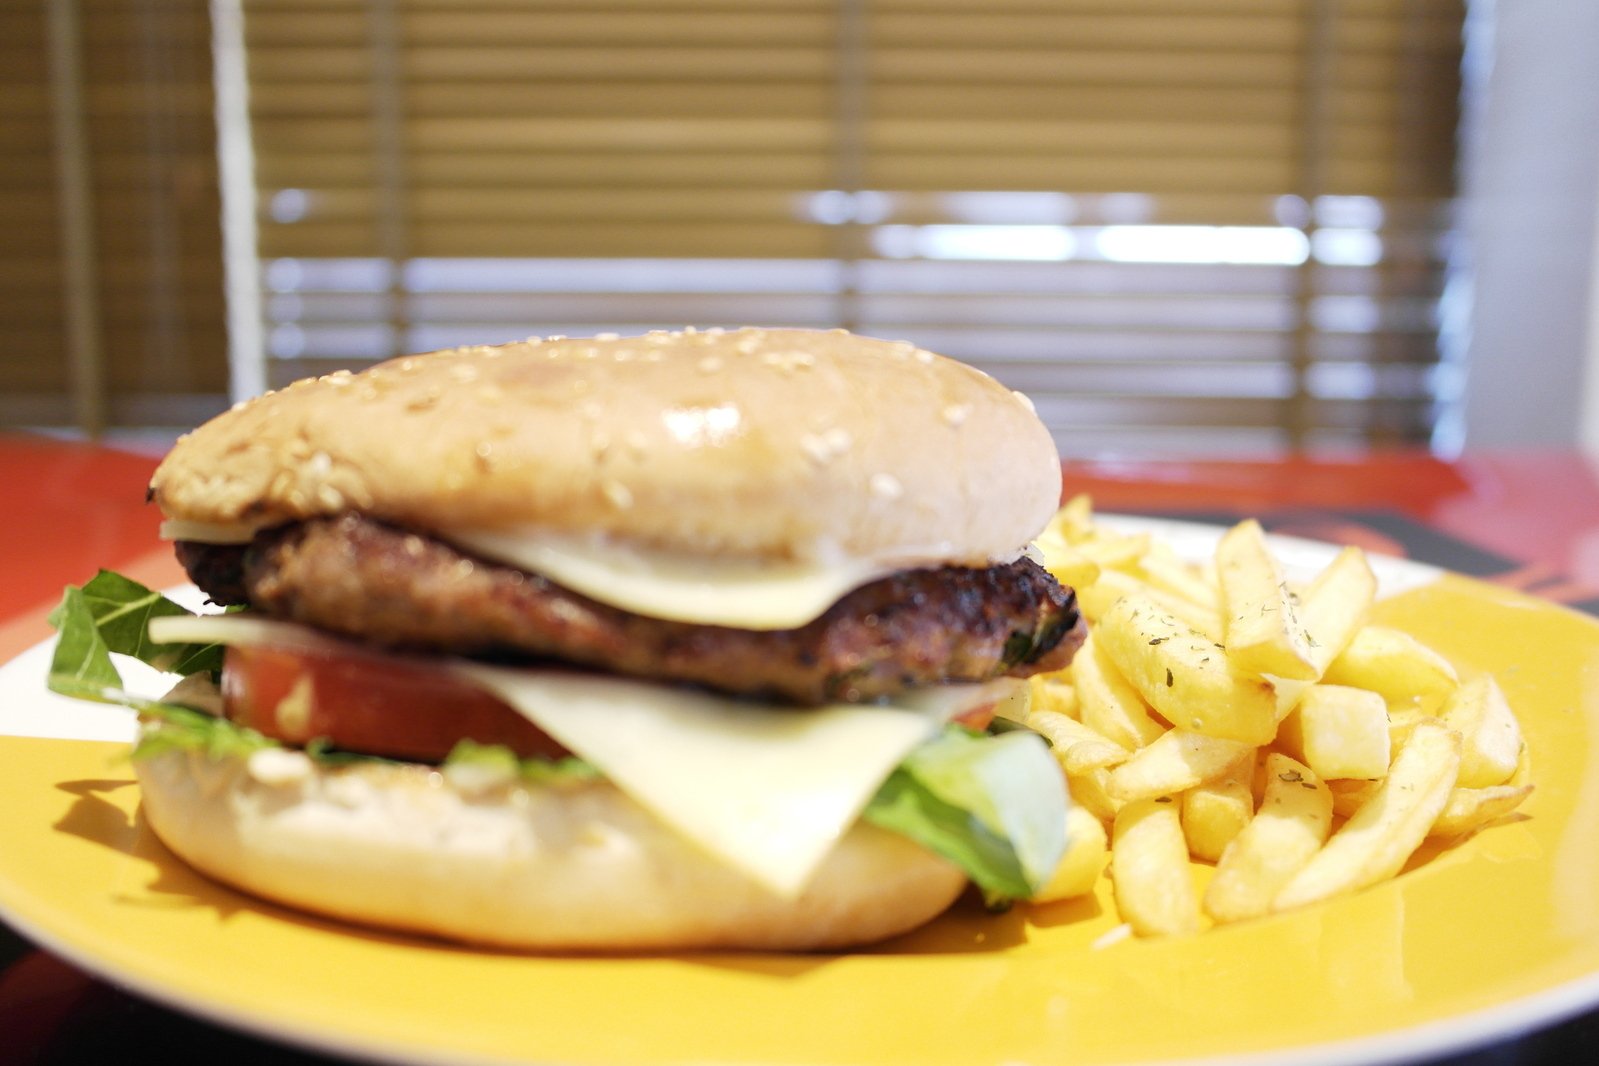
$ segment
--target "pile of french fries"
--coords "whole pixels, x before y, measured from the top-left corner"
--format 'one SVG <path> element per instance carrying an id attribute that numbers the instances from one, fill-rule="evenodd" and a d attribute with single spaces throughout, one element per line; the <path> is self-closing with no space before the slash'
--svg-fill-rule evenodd
<path id="1" fill-rule="evenodd" d="M 1363 552 L 1348 547 L 1301 589 L 1289 584 L 1255 520 L 1227 530 L 1209 563 L 1193 564 L 1147 533 L 1121 534 L 1095 521 L 1091 499 L 1079 496 L 1064 506 L 1038 543 L 1048 569 L 1076 590 L 1091 635 L 1068 669 L 1032 678 L 1025 723 L 1049 739 L 1072 793 L 1067 852 L 1040 901 L 1065 899 L 1092 892 L 1107 868 L 1122 921 L 1140 935 L 1181 934 L 1302 906 L 1361 889 L 1398 873 L 1427 838 L 1459 839 L 1513 812 L 1532 791 L 1526 748 L 1518 722 L 1493 676 L 1460 677 L 1451 663 L 1404 632 L 1366 622 L 1378 585 Z"/>

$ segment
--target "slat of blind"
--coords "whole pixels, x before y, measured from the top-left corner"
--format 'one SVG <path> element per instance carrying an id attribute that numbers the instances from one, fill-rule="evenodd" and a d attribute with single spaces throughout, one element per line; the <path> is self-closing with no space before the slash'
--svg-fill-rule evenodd
<path id="1" fill-rule="evenodd" d="M 59 397 L 65 411 L 70 386 L 65 355 L 65 311 L 62 288 L 63 265 L 59 257 L 60 220 L 53 188 L 56 177 L 45 32 L 46 15 L 40 1 L 8 6 L 0 15 L 0 154 L 7 162 L 0 170 L 5 238 L 0 241 L 0 305 L 19 313 L 6 329 L 6 357 L 0 360 L 0 396 L 21 394 Z"/>
<path id="2" fill-rule="evenodd" d="M 412 0 L 394 7 L 403 95 L 401 185 L 383 185 L 372 166 L 375 69 L 368 12 L 356 0 L 248 3 L 264 255 L 335 258 L 384 255 L 384 198 L 402 186 L 404 254 L 431 257 L 669 258 L 826 261 L 867 232 L 816 224 L 812 196 L 839 181 L 835 146 L 858 134 L 868 153 L 859 181 L 875 191 L 873 222 L 913 227 L 975 221 L 962 190 L 1046 192 L 1060 200 L 988 201 L 981 221 L 1083 226 L 1136 223 L 1281 225 L 1305 186 L 1304 86 L 1311 3 L 1240 0 L 877 0 L 866 9 L 867 114 L 858 131 L 841 132 L 834 109 L 838 15 L 833 3 L 545 2 L 535 8 L 502 0 Z M 1171 432 L 1274 441 L 1307 366 L 1309 439 L 1425 433 L 1434 307 L 1439 289 L 1438 202 L 1451 193 L 1452 67 L 1458 54 L 1459 0 L 1343 0 L 1333 8 L 1318 191 L 1377 199 L 1383 266 L 1221 267 L 1085 262 L 1042 264 L 868 261 L 858 265 L 851 314 L 861 328 L 911 337 L 980 362 L 1037 390 L 1061 434 L 1131 418 Z M 825 325 L 837 314 L 835 283 L 749 292 L 543 291 L 534 280 L 503 292 L 403 290 L 396 320 L 387 294 L 321 292 L 312 283 L 273 303 L 286 353 L 374 357 L 387 347 L 491 339 L 528 332 L 769 321 Z M 1349 398 L 1383 381 L 1405 401 L 1384 407 Z M 1207 430 L 1215 420 L 1238 422 L 1245 432 Z"/>
<path id="3" fill-rule="evenodd" d="M 81 1 L 76 7 L 81 78 L 76 87 L 88 151 L 93 215 L 95 329 L 105 350 L 114 353 L 105 370 L 113 394 L 142 395 L 153 389 L 188 391 L 220 386 L 213 355 L 221 349 L 220 293 L 215 286 L 215 201 L 207 62 L 208 30 L 202 7 Z M 44 2 L 8 4 L 0 17 L 0 147 L 7 160 L 1 179 L 0 222 L 8 236 L 0 245 L 0 306 L 5 307 L 8 358 L 0 369 L 0 390 L 7 394 L 9 412 L 64 410 L 66 336 L 61 308 L 62 250 L 59 240 L 53 101 L 45 92 Z"/>

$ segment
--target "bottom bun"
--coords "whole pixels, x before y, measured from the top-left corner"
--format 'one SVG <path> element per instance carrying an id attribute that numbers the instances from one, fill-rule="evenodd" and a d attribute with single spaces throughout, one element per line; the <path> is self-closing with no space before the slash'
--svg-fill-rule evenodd
<path id="1" fill-rule="evenodd" d="M 794 899 L 779 897 L 690 844 L 609 783 L 552 787 L 504 785 L 464 791 L 427 766 L 362 762 L 335 768 L 314 764 L 301 753 L 270 749 L 247 757 L 213 760 L 198 752 L 167 752 L 136 760 L 145 817 L 159 838 L 179 857 L 213 878 L 267 899 L 338 919 L 477 944 L 528 950 L 634 951 L 703 948 L 810 950 L 839 948 L 881 940 L 923 924 L 947 908 L 966 883 L 960 870 L 899 835 L 858 823 L 825 860 L 804 892 Z"/>

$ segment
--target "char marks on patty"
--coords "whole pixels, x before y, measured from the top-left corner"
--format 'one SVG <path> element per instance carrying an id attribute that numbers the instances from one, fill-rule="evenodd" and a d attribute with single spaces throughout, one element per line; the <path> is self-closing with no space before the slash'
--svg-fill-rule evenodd
<path id="1" fill-rule="evenodd" d="M 989 568 L 948 567 L 904 571 L 854 589 L 814 622 L 789 630 L 759 631 L 655 619 L 600 603 L 533 574 L 467 554 L 437 539 L 352 513 L 265 530 L 247 547 L 179 542 L 178 555 L 193 580 L 218 603 L 246 603 L 268 615 L 302 623 L 382 647 L 517 660 L 558 660 L 641 678 L 690 683 L 735 694 L 777 698 L 804 704 L 872 699 L 921 685 L 1029 674 L 1066 665 L 1084 635 L 1073 594 L 1029 558 Z"/>

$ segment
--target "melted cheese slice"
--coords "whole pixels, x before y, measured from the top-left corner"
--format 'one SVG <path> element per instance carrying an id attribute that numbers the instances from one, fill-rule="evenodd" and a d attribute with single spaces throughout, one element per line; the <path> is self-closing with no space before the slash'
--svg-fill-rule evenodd
<path id="1" fill-rule="evenodd" d="M 448 667 L 499 695 L 508 705 L 604 772 L 610 781 L 676 831 L 778 895 L 800 893 L 817 866 L 852 824 L 890 771 L 950 717 L 1005 695 L 1016 682 L 941 686 L 906 695 L 893 704 L 840 704 L 798 709 L 600 675 L 506 667 L 456 660 Z M 297 625 L 226 615 L 152 619 L 150 634 L 155 641 L 275 645 L 333 652 L 349 646 Z"/>
<path id="2" fill-rule="evenodd" d="M 609 678 L 458 663 L 455 668 L 491 690 L 570 749 L 599 767 L 614 784 L 687 838 L 777 894 L 798 895 L 818 865 L 855 821 L 884 779 L 911 750 L 933 735 L 951 709 L 934 701 L 918 707 L 842 704 L 803 709 L 755 704 L 685 690 Z"/>
<path id="3" fill-rule="evenodd" d="M 631 612 L 672 621 L 711 624 L 761 630 L 795 628 L 814 620 L 850 590 L 901 567 L 859 560 L 834 562 L 766 561 L 728 557 L 706 557 L 646 550 L 606 541 L 547 534 L 456 531 L 447 535 L 447 540 L 478 555 L 546 576 L 556 583 L 594 599 Z"/>
<path id="4" fill-rule="evenodd" d="M 796 628 L 814 620 L 853 588 L 908 567 L 947 561 L 951 553 L 948 544 L 904 549 L 892 558 L 776 561 L 733 557 L 709 557 L 647 549 L 598 538 L 563 535 L 544 530 L 491 531 L 457 530 L 441 532 L 441 538 L 475 555 L 547 577 L 555 583 L 606 604 L 638 614 L 673 621 L 760 630 Z M 248 543 L 259 529 L 253 526 L 213 524 L 171 519 L 162 523 L 163 538 L 222 544 Z"/>

